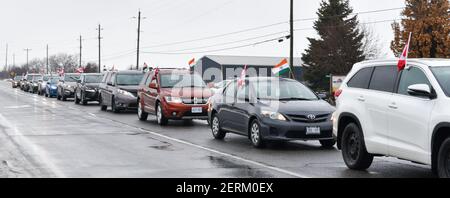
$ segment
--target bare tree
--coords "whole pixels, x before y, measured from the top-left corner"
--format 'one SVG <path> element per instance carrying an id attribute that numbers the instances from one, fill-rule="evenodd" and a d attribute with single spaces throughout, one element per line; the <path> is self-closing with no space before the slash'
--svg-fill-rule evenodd
<path id="1" fill-rule="evenodd" d="M 364 25 L 360 25 L 360 29 L 362 32 L 364 36 L 362 49 L 366 58 L 366 60 L 371 60 L 380 58 L 387 55 L 387 54 L 383 52 L 383 50 L 379 36 L 380 35 L 375 34 L 373 30 L 370 26 Z"/>
<path id="2" fill-rule="evenodd" d="M 77 55 L 73 55 L 62 53 L 60 54 L 54 55 L 50 57 L 49 58 L 49 64 L 52 72 L 56 72 L 58 69 L 62 69 L 63 68 L 66 73 L 70 73 L 75 72 L 78 66 L 78 59 L 79 59 Z"/>

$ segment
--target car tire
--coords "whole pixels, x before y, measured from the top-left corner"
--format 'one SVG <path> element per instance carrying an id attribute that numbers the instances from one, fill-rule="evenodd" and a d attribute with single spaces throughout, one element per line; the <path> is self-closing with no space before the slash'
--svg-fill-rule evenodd
<path id="1" fill-rule="evenodd" d="M 450 178 L 450 138 L 447 138 L 442 144 L 439 151 L 438 156 L 437 170 L 439 178 Z"/>
<path id="2" fill-rule="evenodd" d="M 258 120 L 256 119 L 254 119 L 251 123 L 250 125 L 249 134 L 252 145 L 256 148 L 264 148 L 266 144 L 261 134 L 261 130 L 260 132 L 261 126 Z"/>
<path id="3" fill-rule="evenodd" d="M 142 108 L 142 104 L 140 100 L 138 100 L 138 110 L 137 114 L 140 121 L 147 121 L 148 117 L 148 112 L 147 114 L 144 110 L 144 108 Z"/>
<path id="4" fill-rule="evenodd" d="M 116 103 L 114 97 L 112 97 L 111 103 L 112 111 L 115 113 L 120 113 L 120 110 L 117 108 Z"/>
<path id="5" fill-rule="evenodd" d="M 100 107 L 101 111 L 106 111 L 108 106 L 104 105 L 102 97 L 100 95 L 99 99 Z"/>
<path id="6" fill-rule="evenodd" d="M 374 156 L 368 153 L 365 144 L 363 134 L 360 128 L 356 124 L 352 123 L 345 127 L 342 137 L 342 153 L 344 161 L 348 168 L 355 170 L 365 170 L 369 168 L 373 162 Z"/>
<path id="7" fill-rule="evenodd" d="M 168 124 L 168 120 L 164 115 L 163 110 L 162 112 L 162 107 L 158 102 L 156 109 L 156 115 L 157 121 L 160 126 L 164 126 Z"/>
<path id="8" fill-rule="evenodd" d="M 85 98 L 85 96 L 84 92 L 81 92 L 81 96 L 80 103 L 83 105 L 87 105 L 88 103 Z"/>
<path id="9" fill-rule="evenodd" d="M 77 93 L 75 90 L 75 96 L 74 100 L 75 104 L 80 104 L 80 99 L 78 98 L 76 93 Z"/>
<path id="10" fill-rule="evenodd" d="M 322 147 L 326 149 L 330 149 L 334 148 L 335 143 L 336 145 L 336 140 L 332 139 L 330 140 L 321 140 L 319 141 Z"/>
<path id="11" fill-rule="evenodd" d="M 220 124 L 220 120 L 217 114 L 213 114 L 211 121 L 211 129 L 213 137 L 218 140 L 223 140 L 226 136 L 226 132 L 222 130 Z"/>

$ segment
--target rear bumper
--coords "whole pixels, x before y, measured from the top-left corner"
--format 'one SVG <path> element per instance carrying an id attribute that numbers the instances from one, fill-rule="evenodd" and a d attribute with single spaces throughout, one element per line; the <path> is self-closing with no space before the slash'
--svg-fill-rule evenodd
<path id="1" fill-rule="evenodd" d="M 208 118 L 208 108 L 206 104 L 204 106 L 203 104 L 199 105 L 174 104 L 171 104 L 163 103 L 163 112 L 166 118 L 174 120 L 192 120 L 190 119 L 207 120 Z M 203 112 L 192 112 L 193 108 L 201 108 Z"/>
<path id="2" fill-rule="evenodd" d="M 303 123 L 291 121 L 277 121 L 269 119 L 264 119 L 261 123 L 261 133 L 264 139 L 269 140 L 279 140 L 283 141 L 298 140 L 330 140 L 335 139 L 332 133 L 332 122 L 328 121 L 319 123 Z M 320 134 L 307 134 L 307 127 L 320 127 Z"/>

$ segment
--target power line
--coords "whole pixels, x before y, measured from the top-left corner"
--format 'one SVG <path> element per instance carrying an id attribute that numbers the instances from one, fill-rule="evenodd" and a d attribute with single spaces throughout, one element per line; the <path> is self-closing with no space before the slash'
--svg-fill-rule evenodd
<path id="1" fill-rule="evenodd" d="M 231 50 L 236 49 L 248 47 L 257 45 L 273 41 L 278 40 L 281 38 L 279 37 L 275 38 L 262 41 L 249 44 L 241 45 L 233 47 L 222 48 L 213 50 L 197 51 L 186 52 L 166 51 L 143 52 L 142 53 L 152 54 L 173 55 L 197 54 L 208 53 Z M 394 22 L 402 19 L 392 19 L 390 20 L 383 20 L 370 22 L 360 23 L 361 24 L 372 24 L 388 22 Z M 314 28 L 301 28 L 299 29 L 294 29 L 294 31 L 314 30 Z M 343 25 L 337 25 L 333 26 L 326 26 L 327 28 L 336 27 L 340 27 Z"/>
<path id="2" fill-rule="evenodd" d="M 289 21 L 284 21 L 282 22 L 274 23 L 266 25 L 254 27 L 232 32 L 204 37 L 199 38 L 195 39 L 180 41 L 176 42 L 172 42 L 155 45 L 144 47 L 142 48 L 146 49 L 164 47 L 177 45 L 182 44 L 195 42 L 199 41 L 215 39 L 215 38 L 219 38 L 242 33 L 264 29 L 271 27 L 278 26 L 284 24 L 289 24 Z M 402 8 L 396 8 L 384 9 L 368 11 L 354 13 L 351 15 L 365 14 L 383 12 L 404 9 L 404 7 L 400 7 Z M 310 18 L 298 19 L 294 20 L 294 22 L 309 21 L 319 19 L 316 17 L 312 18 Z M 334 16 L 329 16 L 332 17 L 339 17 L 343 15 L 336 15 Z"/>

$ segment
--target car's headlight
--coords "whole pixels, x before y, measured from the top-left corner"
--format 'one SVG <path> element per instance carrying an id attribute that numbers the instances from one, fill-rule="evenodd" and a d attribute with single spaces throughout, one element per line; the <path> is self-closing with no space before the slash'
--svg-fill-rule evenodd
<path id="1" fill-rule="evenodd" d="M 165 99 L 168 103 L 175 103 L 179 104 L 183 103 L 182 99 L 178 97 L 166 96 Z"/>
<path id="2" fill-rule="evenodd" d="M 119 89 L 117 92 L 118 93 L 122 95 L 128 96 L 131 97 L 135 97 L 133 94 L 127 91 Z"/>
<path id="3" fill-rule="evenodd" d="M 269 111 L 267 111 L 263 110 L 262 112 L 261 110 L 261 115 L 263 116 L 274 120 L 285 121 L 287 120 L 285 116 L 277 112 Z"/>
<path id="4" fill-rule="evenodd" d="M 57 89 L 57 86 L 53 85 L 52 84 L 51 89 Z"/>
<path id="5" fill-rule="evenodd" d="M 38 84 L 37 83 L 33 83 L 33 86 L 38 86 Z"/>

